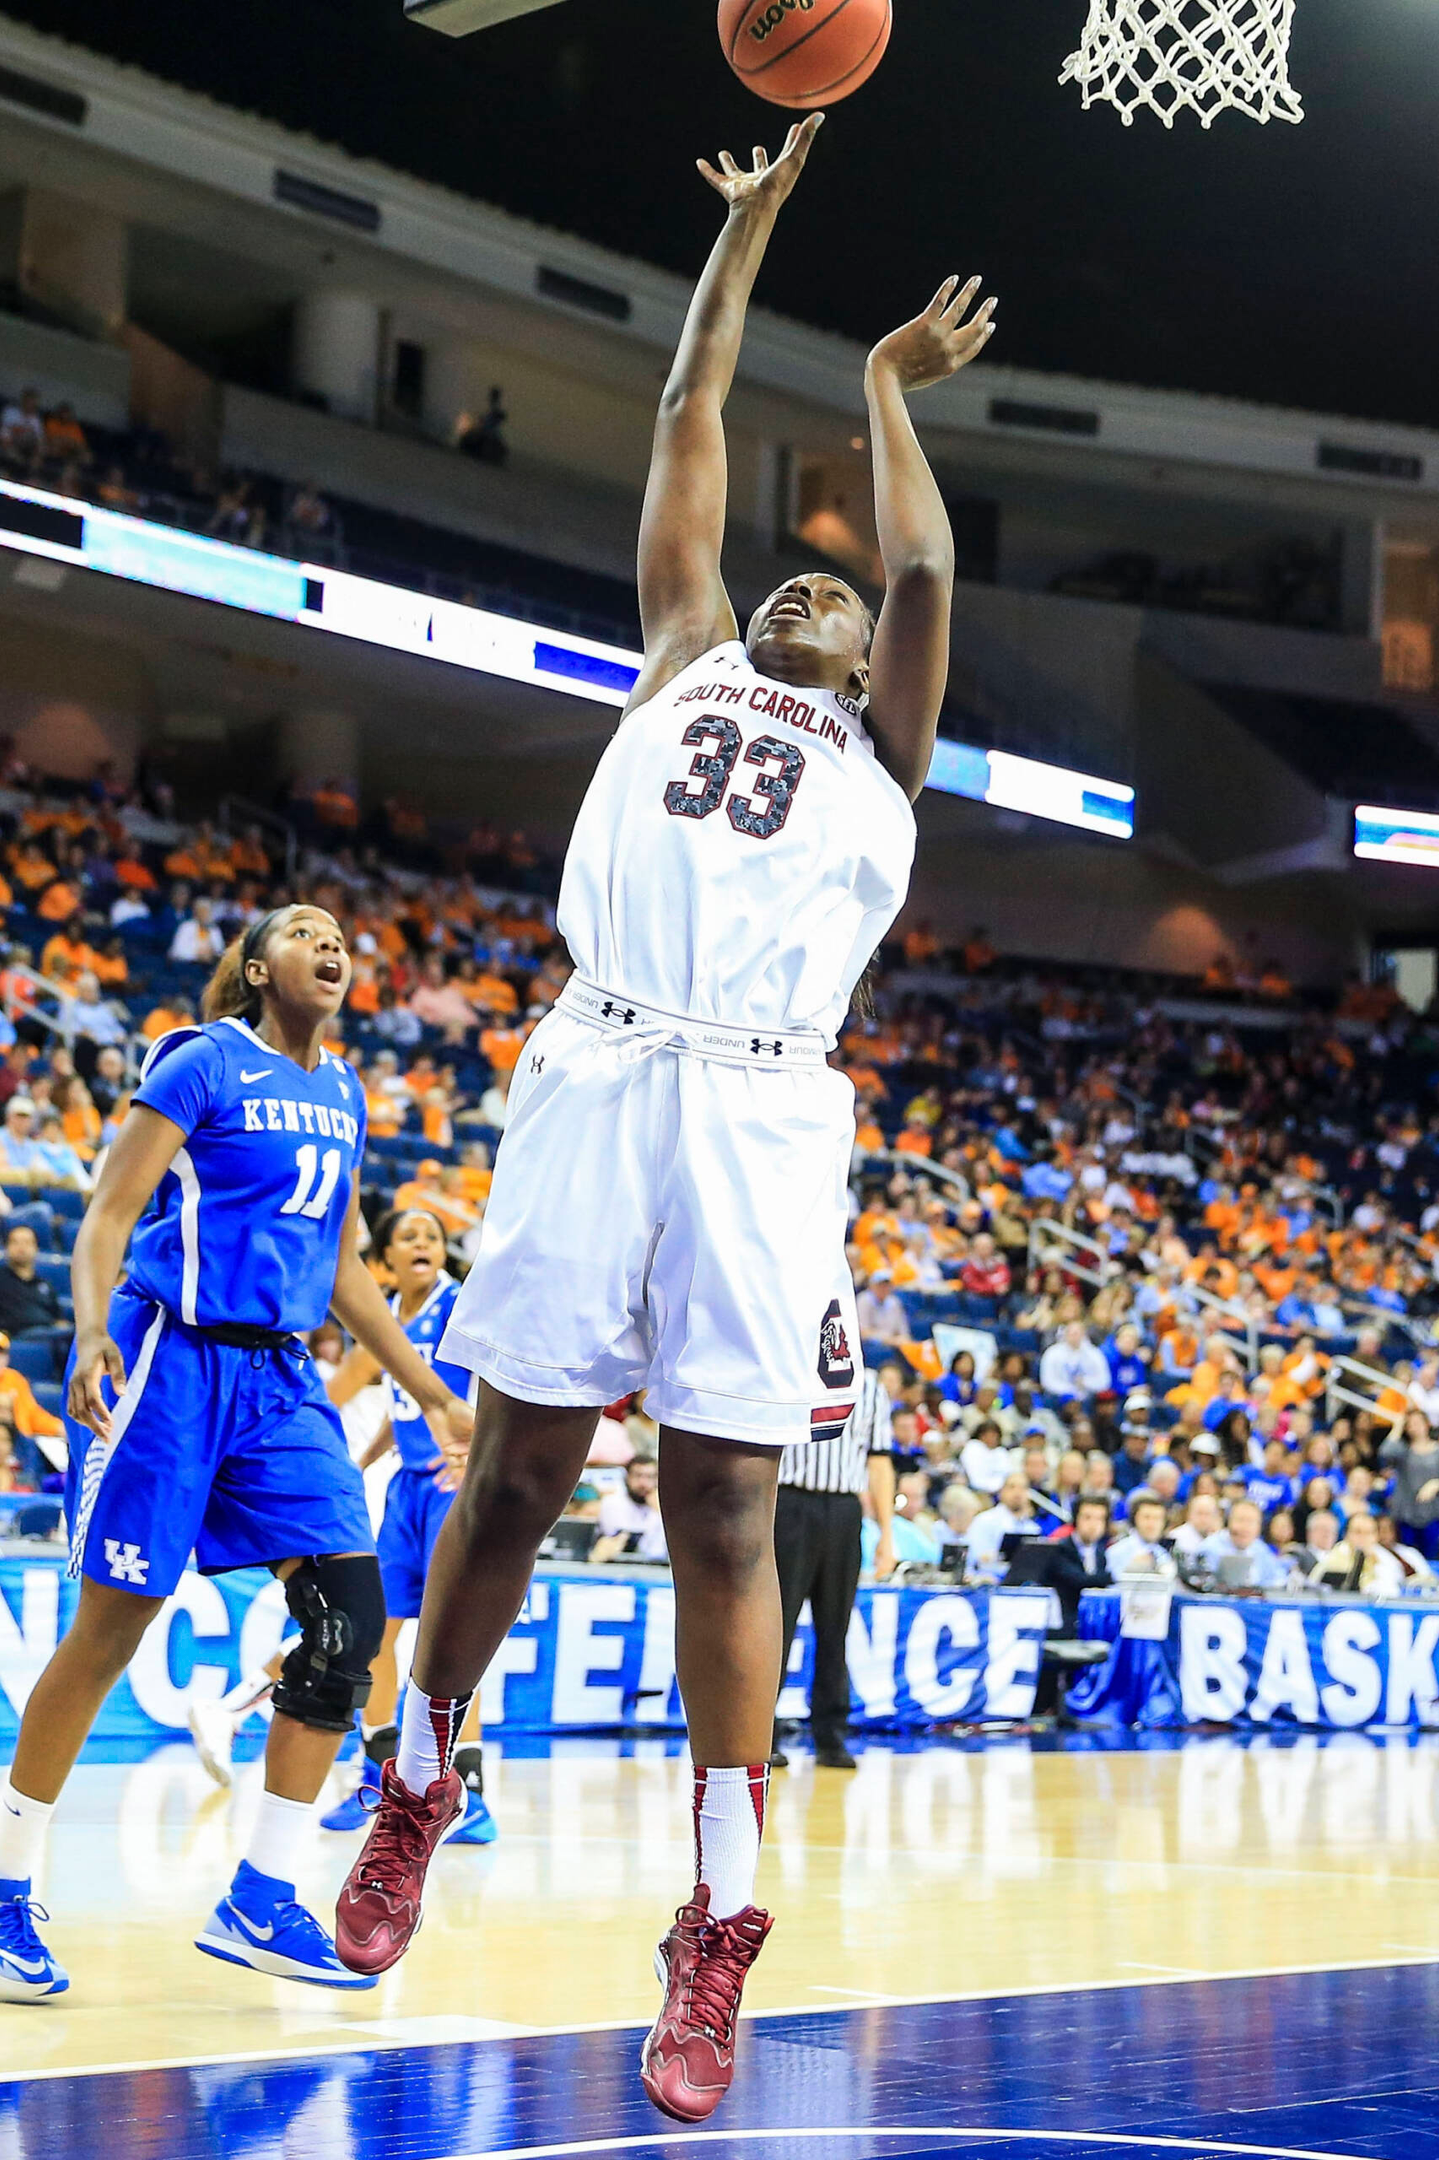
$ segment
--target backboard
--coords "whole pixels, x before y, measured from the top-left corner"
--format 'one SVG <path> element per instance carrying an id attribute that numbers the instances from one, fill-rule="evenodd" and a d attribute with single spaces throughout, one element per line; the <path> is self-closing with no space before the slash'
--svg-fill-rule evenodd
<path id="1" fill-rule="evenodd" d="M 451 36 L 462 37 L 541 8 L 558 4 L 558 0 L 405 0 L 406 18 Z"/>

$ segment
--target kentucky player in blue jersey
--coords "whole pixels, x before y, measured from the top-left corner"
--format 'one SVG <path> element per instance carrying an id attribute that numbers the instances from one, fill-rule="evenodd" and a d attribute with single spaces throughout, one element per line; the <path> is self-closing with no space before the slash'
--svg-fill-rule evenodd
<path id="1" fill-rule="evenodd" d="M 362 1470 L 395 1448 L 401 1460 L 387 1490 L 377 1549 L 388 1615 L 383 1642 L 371 1670 L 372 1692 L 362 1717 L 363 1753 L 360 1786 L 321 1820 L 326 1829 L 344 1831 L 366 1828 L 380 1797 L 381 1765 L 395 1754 L 398 1741 L 396 1639 L 405 1620 L 419 1617 L 425 1579 L 436 1539 L 453 1500 L 458 1476 L 438 1450 L 420 1406 L 392 1378 L 390 1415 L 361 1462 Z M 424 1208 L 407 1208 L 386 1216 L 376 1227 L 373 1247 L 396 1285 L 390 1308 L 421 1356 L 457 1395 L 473 1393 L 473 1376 L 463 1368 L 440 1361 L 437 1352 L 460 1286 L 445 1270 L 446 1235 L 437 1217 Z M 496 1824 L 484 1800 L 477 1695 L 461 1729 L 453 1763 L 466 1788 L 466 1811 L 451 1843 L 484 1845 L 495 1841 Z M 373 1361 L 363 1349 L 350 1353 L 358 1369 L 342 1372 L 363 1384 L 374 1377 Z"/>
<path id="2" fill-rule="evenodd" d="M 76 1618 L 29 1697 L 0 1811 L 0 2000 L 29 2001 L 63 1992 L 69 1981 L 37 1935 L 31 1885 L 57 1798 L 98 1711 L 193 1552 L 204 1573 L 264 1564 L 280 1578 L 300 1632 L 277 1681 L 260 1811 L 245 1858 L 196 1945 L 211 1955 L 273 1975 L 350 1988 L 328 1934 L 295 1898 L 295 1861 L 339 1742 L 365 1698 L 386 1615 L 361 1480 L 300 1337 L 332 1311 L 419 1404 L 437 1445 L 461 1459 L 470 1414 L 404 1334 L 357 1250 L 358 1174 L 366 1135 L 363 1094 L 353 1071 L 321 1046 L 348 992 L 351 965 L 339 927 L 325 910 L 296 904 L 264 916 L 224 957 L 205 995 L 206 1026 L 178 1029 L 155 1044 L 79 1234 L 72 1263 L 77 1335 L 68 1378 L 70 1573 L 81 1581 Z"/>

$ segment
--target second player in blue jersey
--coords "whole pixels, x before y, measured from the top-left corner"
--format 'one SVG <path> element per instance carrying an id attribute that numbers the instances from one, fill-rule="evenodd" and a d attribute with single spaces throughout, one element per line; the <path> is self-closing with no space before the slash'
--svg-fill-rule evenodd
<path id="1" fill-rule="evenodd" d="M 325 1828 L 340 1831 L 365 1828 L 378 1802 L 382 1764 L 394 1755 L 398 1736 L 396 1641 L 405 1619 L 417 1619 L 434 1544 L 453 1501 L 456 1477 L 437 1450 L 421 1406 L 391 1377 L 389 1415 L 364 1458 L 364 1464 L 381 1460 L 393 1449 L 400 1460 L 387 1489 L 377 1545 L 388 1616 L 383 1643 L 372 1668 L 372 1693 L 362 1723 L 363 1753 L 361 1780 L 356 1790 L 323 1818 Z M 442 1223 L 425 1208 L 408 1208 L 386 1216 L 375 1228 L 375 1250 L 395 1285 L 390 1308 L 421 1357 L 456 1395 L 473 1393 L 473 1375 L 439 1359 L 437 1352 L 460 1286 L 446 1271 L 446 1243 Z M 468 1845 L 493 1843 L 497 1828 L 484 1799 L 477 1697 L 462 1726 L 454 1762 L 466 1788 L 466 1809 L 450 1841 Z M 338 1400 L 373 1378 L 375 1363 L 363 1350 L 352 1351 L 333 1387 Z"/>
<path id="2" fill-rule="evenodd" d="M 67 1380 L 69 1571 L 81 1583 L 75 1619 L 29 1697 L 0 1811 L 0 2000 L 29 2001 L 64 1991 L 69 1981 L 36 1933 L 32 1883 L 56 1801 L 98 1711 L 193 1552 L 202 1572 L 266 1565 L 281 1581 L 300 1634 L 280 1668 L 256 1828 L 229 1890 L 196 1941 L 209 1955 L 268 1974 L 351 1988 L 329 1936 L 295 1896 L 295 1866 L 321 1784 L 368 1688 L 386 1613 L 360 1477 L 301 1339 L 331 1311 L 413 1397 L 437 1453 L 462 1461 L 470 1415 L 399 1326 L 357 1250 L 359 1171 L 366 1128 L 359 1080 L 324 1044 L 349 988 L 350 962 L 339 926 L 325 910 L 300 904 L 262 917 L 224 957 L 205 995 L 206 1025 L 174 1031 L 154 1046 L 78 1237 L 72 1266 L 77 1332 Z"/>

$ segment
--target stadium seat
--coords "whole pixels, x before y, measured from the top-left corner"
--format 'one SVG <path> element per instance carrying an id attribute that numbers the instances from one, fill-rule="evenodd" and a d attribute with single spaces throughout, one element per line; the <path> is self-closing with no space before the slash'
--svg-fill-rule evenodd
<path id="1" fill-rule="evenodd" d="M 39 1406 L 53 1416 L 59 1417 L 63 1414 L 64 1392 L 60 1383 L 47 1380 L 32 1381 L 32 1391 Z"/>
<path id="2" fill-rule="evenodd" d="M 83 1217 L 88 1197 L 78 1192 L 64 1189 L 46 1187 L 43 1196 L 57 1215 L 78 1223 Z"/>
<path id="3" fill-rule="evenodd" d="M 12 1368 L 23 1375 L 33 1383 L 38 1381 L 51 1382 L 55 1380 L 57 1367 L 55 1338 L 37 1335 L 32 1337 L 17 1337 L 11 1340 L 9 1361 Z"/>
<path id="4" fill-rule="evenodd" d="M 70 1289 L 70 1264 L 67 1257 L 42 1253 L 37 1259 L 37 1274 L 52 1285 L 63 1297 L 68 1296 Z"/>

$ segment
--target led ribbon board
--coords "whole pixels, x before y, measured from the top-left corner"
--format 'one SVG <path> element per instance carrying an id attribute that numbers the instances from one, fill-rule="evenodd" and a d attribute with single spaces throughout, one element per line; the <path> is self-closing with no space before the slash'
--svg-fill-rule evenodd
<path id="1" fill-rule="evenodd" d="M 642 655 L 625 649 L 326 567 L 306 564 L 10 482 L 0 481 L 0 545 L 172 593 L 214 602 L 376 646 L 559 692 L 617 709 L 623 707 L 638 676 Z M 1120 838 L 1132 837 L 1134 790 L 1033 760 L 941 739 L 936 746 L 927 786 Z"/>
<path id="2" fill-rule="evenodd" d="M 317 565 L 301 563 L 15 484 L 0 481 L 0 545 L 184 596 L 204 599 L 378 646 L 565 693 L 617 708 L 624 706 L 639 672 L 640 656 L 622 648 Z"/>
<path id="3" fill-rule="evenodd" d="M 1354 856 L 1361 858 L 1439 868 L 1439 815 L 1362 805 L 1355 808 Z"/>
<path id="4" fill-rule="evenodd" d="M 997 750 L 987 750 L 942 737 L 936 744 L 926 784 L 932 788 L 1121 839 L 1133 837 L 1135 793 L 1131 787 Z"/>

